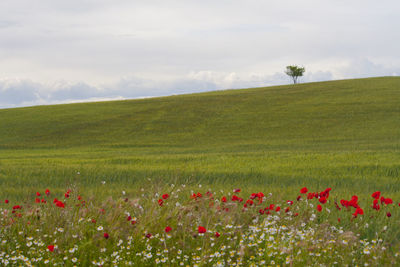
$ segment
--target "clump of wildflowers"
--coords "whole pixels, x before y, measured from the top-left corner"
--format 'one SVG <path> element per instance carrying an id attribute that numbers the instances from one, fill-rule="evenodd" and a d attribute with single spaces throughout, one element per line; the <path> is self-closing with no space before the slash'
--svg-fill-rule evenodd
<path id="1" fill-rule="evenodd" d="M 261 192 L 246 193 L 237 188 L 229 193 L 219 195 L 211 190 L 198 192 L 176 186 L 167 193 L 155 193 L 150 197 L 134 198 L 124 193 L 122 198 L 111 198 L 106 201 L 87 200 L 84 195 L 69 189 L 59 198 L 50 199 L 50 190 L 35 193 L 31 203 L 21 203 L 1 209 L 0 224 L 0 265 L 59 265 L 130 266 L 152 266 L 156 265 L 175 266 L 232 266 L 243 265 L 247 266 L 282 265 L 307 266 L 334 265 L 341 266 L 366 265 L 395 265 L 400 254 L 394 253 L 400 244 L 390 238 L 394 231 L 390 222 L 400 218 L 392 199 L 384 196 L 378 191 L 372 194 L 372 209 L 363 209 L 367 205 L 355 194 L 349 199 L 342 199 L 337 203 L 335 196 L 331 196 L 331 188 L 312 192 L 306 187 L 301 188 L 297 201 L 275 198 Z M 384 219 L 379 220 L 377 214 L 381 213 Z"/>

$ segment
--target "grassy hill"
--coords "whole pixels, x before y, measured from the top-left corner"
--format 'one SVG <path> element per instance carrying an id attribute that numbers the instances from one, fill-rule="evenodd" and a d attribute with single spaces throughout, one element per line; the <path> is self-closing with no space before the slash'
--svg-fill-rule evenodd
<path id="1" fill-rule="evenodd" d="M 393 192 L 400 191 L 399 179 L 400 175 L 400 77 L 375 78 L 346 80 L 205 93 L 135 100 L 72 104 L 9 109 L 0 110 L 0 186 L 5 189 L 0 195 L 7 193 L 19 196 L 18 188 L 62 187 L 79 172 L 81 186 L 90 190 L 99 190 L 100 181 L 106 180 L 115 185 L 115 190 L 142 183 L 146 177 L 168 181 L 184 181 L 191 184 L 201 181 L 206 184 L 247 184 L 251 186 L 270 186 L 278 190 L 283 185 L 288 187 L 314 182 L 316 186 L 331 185 L 346 190 L 357 181 L 361 191 L 379 187 Z"/>
<path id="2" fill-rule="evenodd" d="M 400 140 L 400 77 L 350 80 L 239 90 L 220 91 L 209 93 L 184 95 L 149 99 L 46 106 L 0 110 L 0 148 L 61 148 L 81 146 L 112 147 L 189 147 L 208 150 L 218 148 L 241 150 L 247 146 L 251 149 L 283 150 L 312 149 L 388 149 L 399 148 Z"/>

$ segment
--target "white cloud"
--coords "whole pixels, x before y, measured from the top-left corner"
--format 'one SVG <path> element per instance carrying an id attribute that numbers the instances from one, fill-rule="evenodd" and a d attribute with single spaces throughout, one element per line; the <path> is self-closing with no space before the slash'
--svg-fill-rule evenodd
<path id="1" fill-rule="evenodd" d="M 366 58 L 360 58 L 354 59 L 349 60 L 337 71 L 342 78 L 352 78 L 356 77 L 358 78 L 378 76 L 396 76 L 400 75 L 400 66 L 386 66 L 382 64 L 377 64 Z"/>
<path id="2" fill-rule="evenodd" d="M 290 83 L 283 73 L 285 65 L 298 64 L 306 66 L 305 81 L 399 74 L 400 59 L 397 55 L 400 41 L 399 21 L 400 3 L 395 0 L 380 2 L 369 0 L 335 0 L 321 1 L 315 0 L 293 1 L 288 0 L 272 1 L 249 0 L 245 2 L 237 0 L 204 1 L 186 0 L 121 1 L 99 0 L 40 1 L 22 0 L 2 0 L 0 6 L 0 78 L 14 84 L 2 89 L 2 105 L 21 105 L 22 101 L 70 101 L 100 97 L 131 97 L 199 91 Z"/>
<path id="3" fill-rule="evenodd" d="M 235 73 L 221 73 L 210 71 L 201 71 L 190 73 L 181 78 L 157 80 L 153 80 L 135 77 L 126 77 L 114 83 L 104 84 L 100 86 L 94 86 L 82 82 L 78 83 L 72 83 L 64 81 L 44 84 L 26 80 L 6 79 L 0 80 L 0 108 L 38 105 L 92 101 L 113 100 L 149 97 L 209 91 L 213 90 L 230 89 L 271 85 L 276 84 L 283 84 L 287 82 L 287 78 L 282 74 L 276 74 L 271 76 L 254 74 L 246 77 L 241 77 Z"/>

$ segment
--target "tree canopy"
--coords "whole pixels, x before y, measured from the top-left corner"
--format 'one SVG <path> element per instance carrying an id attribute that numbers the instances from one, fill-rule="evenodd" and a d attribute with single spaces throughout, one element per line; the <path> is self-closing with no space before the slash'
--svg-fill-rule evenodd
<path id="1" fill-rule="evenodd" d="M 303 76 L 304 72 L 305 72 L 305 68 L 304 67 L 300 67 L 295 65 L 290 65 L 292 66 L 287 66 L 286 69 L 285 73 L 292 78 L 294 84 L 296 84 L 298 82 L 298 78 L 302 76 Z"/>

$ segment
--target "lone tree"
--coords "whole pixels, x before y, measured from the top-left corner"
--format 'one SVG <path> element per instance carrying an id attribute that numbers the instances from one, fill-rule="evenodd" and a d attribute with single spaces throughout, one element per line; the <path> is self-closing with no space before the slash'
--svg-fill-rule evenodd
<path id="1" fill-rule="evenodd" d="M 292 78 L 294 84 L 298 83 L 297 82 L 299 77 L 303 76 L 304 72 L 305 72 L 305 68 L 303 67 L 299 67 L 294 65 L 292 66 L 287 66 L 286 69 L 285 73 Z"/>

